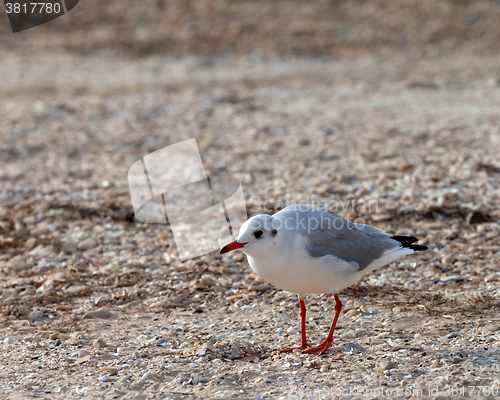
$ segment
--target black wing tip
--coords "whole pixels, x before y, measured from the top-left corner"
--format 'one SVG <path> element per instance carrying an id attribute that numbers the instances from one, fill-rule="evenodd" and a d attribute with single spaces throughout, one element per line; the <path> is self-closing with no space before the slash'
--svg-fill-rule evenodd
<path id="1" fill-rule="evenodd" d="M 418 238 L 407 236 L 392 236 L 391 239 L 393 239 L 401 243 L 402 247 L 407 248 L 409 248 L 415 251 L 423 251 L 428 249 L 428 247 L 419 245 L 414 245 L 411 243 L 417 242 Z"/>
<path id="2" fill-rule="evenodd" d="M 409 248 L 414 250 L 415 251 L 421 251 L 428 250 L 428 247 L 427 246 L 417 245 L 412 245 L 408 246 Z"/>

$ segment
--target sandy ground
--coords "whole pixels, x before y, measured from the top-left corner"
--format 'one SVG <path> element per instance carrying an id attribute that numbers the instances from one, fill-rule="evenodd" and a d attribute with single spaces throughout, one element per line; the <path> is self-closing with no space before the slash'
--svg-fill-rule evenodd
<path id="1" fill-rule="evenodd" d="M 432 398 L 495 397 L 500 386 L 499 241 L 500 134 L 500 60 L 492 57 L 443 56 L 418 60 L 394 57 L 333 61 L 314 59 L 262 59 L 257 56 L 182 57 L 150 56 L 135 59 L 59 52 L 22 53 L 11 50 L 2 53 L 0 104 L 0 272 L 1 301 L 0 332 L 0 397 L 5 399 L 50 398 L 340 398 L 428 397 Z M 187 138 L 196 138 L 208 176 L 229 174 L 242 181 L 249 213 L 278 209 L 291 201 L 323 201 L 337 205 L 342 216 L 358 218 L 396 234 L 417 235 L 430 250 L 409 256 L 367 276 L 359 286 L 338 293 L 345 304 L 330 353 L 321 356 L 294 354 L 280 355 L 272 350 L 300 343 L 298 305 L 294 295 L 273 288 L 254 275 L 241 253 L 221 256 L 215 253 L 180 263 L 169 226 L 134 223 L 126 178 L 129 167 L 143 155 Z M 335 310 L 332 295 L 307 297 L 309 342 L 315 345 L 325 338 Z"/>

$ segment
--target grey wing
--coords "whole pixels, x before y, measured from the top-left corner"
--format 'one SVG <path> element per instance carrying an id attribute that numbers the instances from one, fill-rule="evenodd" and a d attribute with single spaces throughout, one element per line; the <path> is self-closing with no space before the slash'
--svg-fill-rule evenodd
<path id="1" fill-rule="evenodd" d="M 391 239 L 391 235 L 378 228 L 360 224 L 355 224 L 344 218 L 337 215 L 315 212 L 310 212 L 306 214 L 309 228 L 301 234 L 305 235 L 306 249 L 312 257 L 322 257 L 326 255 L 332 255 L 353 264 L 357 263 L 361 271 L 377 259 L 381 258 L 386 251 L 392 249 L 400 248 L 401 244 L 395 240 Z M 318 221 L 317 225 L 314 221 Z"/>

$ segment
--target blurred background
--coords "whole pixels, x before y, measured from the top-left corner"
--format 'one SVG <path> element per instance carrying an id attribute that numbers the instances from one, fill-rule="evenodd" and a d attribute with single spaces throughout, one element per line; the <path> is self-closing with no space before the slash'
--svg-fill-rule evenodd
<path id="1" fill-rule="evenodd" d="M 140 2 L 111 0 L 104 2 L 97 0 L 80 1 L 77 10 L 49 24 L 19 35 L 10 35 L 10 28 L 4 15 L 0 28 L 3 36 L 1 47 L 2 51 L 62 51 L 88 55 L 104 51 L 118 56 L 141 57 L 152 55 L 188 56 L 243 55 L 251 54 L 266 57 L 293 57 L 350 58 L 372 56 L 385 57 L 397 55 L 410 59 L 448 54 L 498 55 L 500 36 L 498 23 L 500 11 L 496 0 L 413 0 L 398 2 L 379 0 L 368 1 L 316 0 L 305 3 L 301 1 L 269 1 L 221 0 L 214 1 L 164 0 L 147 0 Z"/>
<path id="2" fill-rule="evenodd" d="M 464 385 L 491 385 L 497 373 L 489 361 L 464 367 L 457 347 L 433 349 L 421 337 L 436 339 L 450 329 L 457 329 L 474 357 L 488 357 L 475 329 L 499 319 L 500 203 L 500 3 L 496 0 L 293 0 L 287 1 L 205 0 L 83 0 L 67 15 L 32 29 L 12 34 L 4 8 L 0 4 L 0 284 L 3 330 L 20 321 L 68 333 L 89 328 L 82 316 L 102 306 L 119 315 L 143 311 L 142 317 L 173 325 L 200 309 L 211 334 L 222 335 L 239 307 L 247 307 L 237 331 L 248 341 L 253 340 L 248 322 L 265 321 L 270 330 L 260 329 L 261 355 L 298 338 L 289 321 L 298 313 L 286 295 L 259 280 L 251 271 L 241 253 L 222 258 L 215 252 L 180 264 L 170 226 L 135 222 L 128 189 L 127 171 L 140 157 L 179 141 L 196 138 L 207 176 L 230 175 L 242 182 L 248 212 L 273 212 L 293 201 L 336 203 L 339 214 L 375 225 L 395 234 L 416 236 L 430 249 L 369 275 L 359 287 L 339 294 L 347 300 L 342 325 L 347 333 L 378 320 L 380 332 L 397 333 L 414 348 L 424 348 L 430 357 L 399 359 L 397 386 L 407 374 L 428 383 L 450 373 Z M 338 360 L 344 379 L 379 383 L 371 365 Z M 171 330 L 197 352 L 198 326 Z M 316 311 L 332 312 L 334 304 L 329 297 L 311 299 Z M 385 338 L 371 342 L 353 334 L 364 346 L 384 351 Z M 258 395 L 269 383 L 253 383 L 231 371 Z M 129 349 L 115 325 L 109 340 Z M 314 323 L 326 333 L 328 318 Z M 213 355 L 188 354 L 199 361 Z M 324 378 L 337 383 L 335 370 Z M 283 371 L 284 383 L 297 380 Z M 232 385 L 219 382 L 212 390 L 218 390 Z M 157 337 L 152 324 L 144 334 Z M 415 314 L 421 318 L 421 327 L 415 327 Z M 269 304 L 280 304 L 278 314 Z"/>
<path id="3" fill-rule="evenodd" d="M 3 181 L 12 191 L 1 194 L 7 200 L 15 196 L 29 174 L 40 183 L 57 177 L 71 186 L 85 183 L 68 179 L 68 174 L 101 180 L 106 187 L 126 190 L 125 172 L 140 156 L 180 140 L 196 137 L 209 174 L 232 173 L 247 184 L 251 196 L 262 196 L 262 202 L 318 194 L 327 199 L 361 198 L 364 190 L 376 196 L 383 178 L 376 178 L 383 161 L 420 185 L 450 190 L 451 184 L 435 180 L 469 178 L 477 173 L 498 179 L 495 150 L 497 145 L 498 59 L 500 44 L 500 8 L 496 1 L 445 0 L 441 1 L 272 1 L 111 1 L 85 0 L 65 16 L 35 28 L 12 34 L 5 14 L 0 21 L 0 43 L 2 170 Z M 312 188 L 306 184 L 286 186 L 287 179 L 314 175 Z M 453 163 L 455 172 L 466 175 L 453 178 L 442 174 Z M 440 162 L 426 161 L 432 152 L 441 152 Z M 468 195 L 462 193 L 464 205 L 480 192 L 473 191 Z M 487 202 L 477 197 L 471 207 Z"/>

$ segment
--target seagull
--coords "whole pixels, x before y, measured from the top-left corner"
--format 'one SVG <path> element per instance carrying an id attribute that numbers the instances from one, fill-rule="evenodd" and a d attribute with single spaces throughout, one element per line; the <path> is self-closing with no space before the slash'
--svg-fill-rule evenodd
<path id="1" fill-rule="evenodd" d="M 282 349 L 280 352 L 290 352 L 298 348 L 304 352 L 320 355 L 328 351 L 333 341 L 334 330 L 342 308 L 337 292 L 360 281 L 366 274 L 391 262 L 402 256 L 418 251 L 427 250 L 426 246 L 414 245 L 419 240 L 413 237 L 392 235 L 377 227 L 352 222 L 340 216 L 325 212 L 322 208 L 312 205 L 299 204 L 287 207 L 272 215 L 263 214 L 254 216 L 242 224 L 237 239 L 221 248 L 220 255 L 238 249 L 246 254 L 250 265 L 254 272 L 278 288 L 297 294 L 299 299 L 301 323 L 301 346 Z M 304 299 L 306 294 L 322 294 L 333 293 L 336 302 L 334 319 L 326 340 L 317 346 L 311 347 L 306 340 L 306 310 Z"/>

